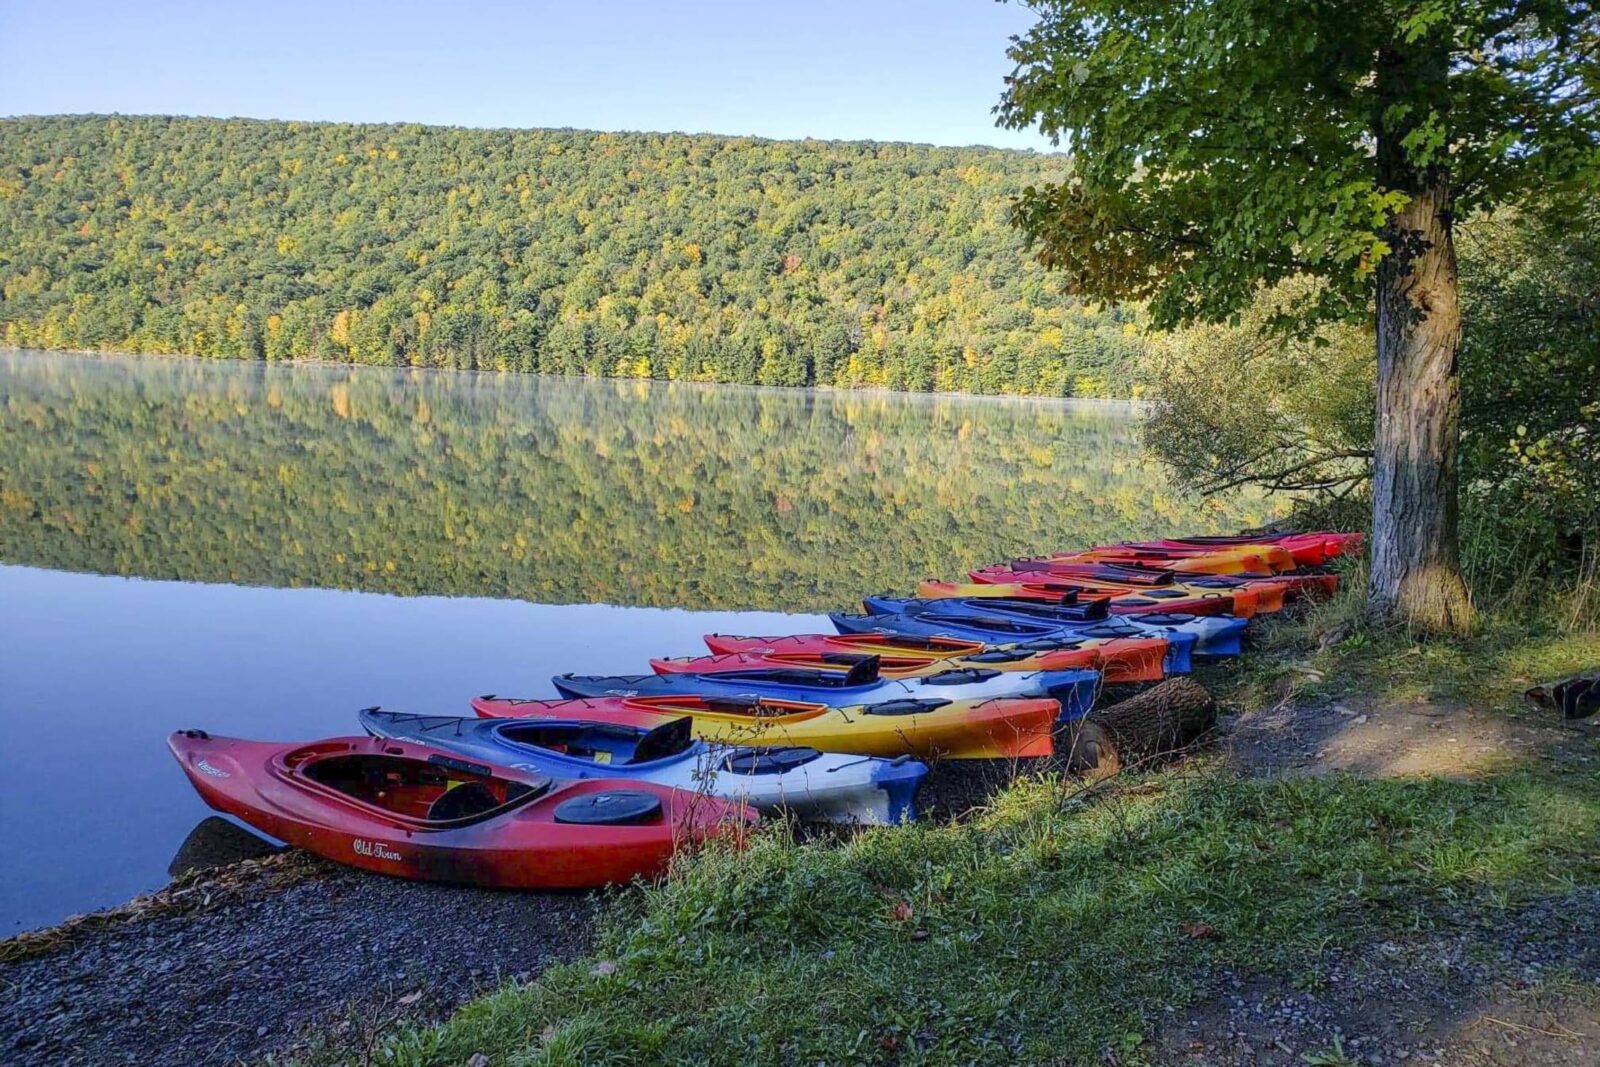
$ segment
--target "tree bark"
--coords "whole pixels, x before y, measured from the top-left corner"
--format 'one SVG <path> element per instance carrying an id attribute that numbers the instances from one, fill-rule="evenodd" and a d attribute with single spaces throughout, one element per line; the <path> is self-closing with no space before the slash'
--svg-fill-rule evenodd
<path id="1" fill-rule="evenodd" d="M 1377 268 L 1377 404 L 1373 475 L 1373 517 L 1369 606 L 1375 614 L 1431 629 L 1459 631 L 1471 625 L 1473 609 L 1460 569 L 1458 539 L 1458 468 L 1460 389 L 1457 365 L 1461 334 L 1456 255 L 1453 242 L 1453 206 L 1448 172 L 1438 167 L 1419 171 L 1408 166 L 1401 143 L 1405 130 L 1391 130 L 1379 136 L 1378 165 L 1383 186 L 1407 192 L 1411 200 L 1392 218 L 1386 236 L 1391 248 Z M 1387 82 L 1399 99 L 1430 71 L 1391 57 L 1391 65 L 1379 74 L 1380 90 Z"/>

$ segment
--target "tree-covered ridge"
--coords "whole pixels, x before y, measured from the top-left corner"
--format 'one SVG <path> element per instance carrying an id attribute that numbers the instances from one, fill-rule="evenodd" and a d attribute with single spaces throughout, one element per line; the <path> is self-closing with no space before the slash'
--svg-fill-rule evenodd
<path id="1" fill-rule="evenodd" d="M 1062 176 L 1063 157 L 996 150 L 863 142 L 773 141 L 700 135 L 451 128 L 92 116 L 0 119 L 0 340 L 19 346 L 492 369 L 785 385 L 882 386 L 899 389 L 1059 395 L 1130 395 L 1141 345 L 1129 312 L 1079 305 L 1031 259 L 1007 221 L 1010 199 L 1029 184 Z"/>
<path id="2" fill-rule="evenodd" d="M 913 588 L 921 578 L 1056 546 L 1257 522 L 1271 514 L 1262 499 L 1199 502 L 1172 494 L 1123 410 L 1015 401 L 750 389 L 316 367 L 221 366 L 184 360 L 107 359 L 0 353 L 0 562 L 156 578 L 696 608 L 839 609 L 869 591 Z"/>

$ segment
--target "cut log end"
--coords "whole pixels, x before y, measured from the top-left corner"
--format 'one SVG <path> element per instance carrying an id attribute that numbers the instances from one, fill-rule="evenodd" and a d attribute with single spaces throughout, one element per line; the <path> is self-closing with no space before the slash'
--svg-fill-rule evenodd
<path id="1" fill-rule="evenodd" d="M 1153 765 L 1189 749 L 1215 726 L 1217 709 L 1214 698 L 1203 686 L 1188 678 L 1171 678 L 1126 700 L 1095 711 L 1085 718 L 1061 747 L 1072 770 L 1083 773 L 1092 769 L 1096 774 L 1113 773 L 1125 765 Z"/>

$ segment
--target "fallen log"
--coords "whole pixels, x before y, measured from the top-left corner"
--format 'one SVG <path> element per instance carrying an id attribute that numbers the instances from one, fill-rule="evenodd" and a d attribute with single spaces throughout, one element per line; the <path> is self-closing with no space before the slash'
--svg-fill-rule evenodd
<path id="1" fill-rule="evenodd" d="M 1076 723 L 1069 724 L 1057 741 L 1057 752 L 1065 757 L 1069 769 L 1078 773 L 1113 774 L 1123 766 L 1156 764 L 1187 749 L 1212 728 L 1217 718 L 1214 697 L 1202 686 L 1188 678 L 1171 678 L 1126 700 L 1095 711 Z"/>

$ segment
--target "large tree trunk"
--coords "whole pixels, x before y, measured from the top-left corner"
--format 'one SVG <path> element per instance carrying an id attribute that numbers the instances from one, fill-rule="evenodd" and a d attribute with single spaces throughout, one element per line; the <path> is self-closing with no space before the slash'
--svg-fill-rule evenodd
<path id="1" fill-rule="evenodd" d="M 1460 391 L 1457 364 L 1461 327 L 1449 189 L 1441 181 L 1416 193 L 1391 226 L 1393 252 L 1379 263 L 1377 297 L 1378 382 L 1373 481 L 1373 534 L 1369 602 L 1376 613 L 1433 629 L 1459 630 L 1471 625 L 1472 605 L 1460 572 L 1458 548 L 1458 462 Z"/>

